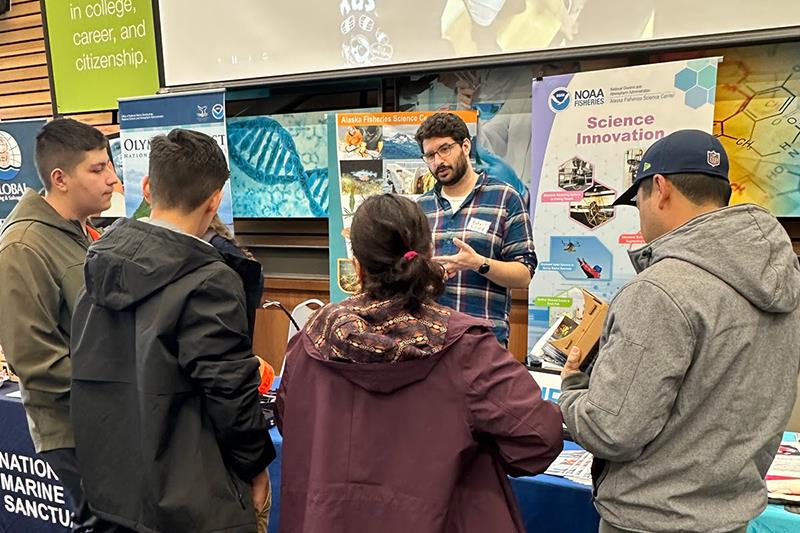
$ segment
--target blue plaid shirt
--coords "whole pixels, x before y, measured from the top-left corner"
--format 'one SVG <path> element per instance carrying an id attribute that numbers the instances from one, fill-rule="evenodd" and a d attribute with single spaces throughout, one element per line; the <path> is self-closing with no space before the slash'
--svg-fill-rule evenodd
<path id="1" fill-rule="evenodd" d="M 533 276 L 537 263 L 530 221 L 525 202 L 512 186 L 481 173 L 475 187 L 465 200 L 462 206 L 454 211 L 448 200 L 443 197 L 439 185 L 419 198 L 417 202 L 426 214 L 432 230 L 435 255 L 454 255 L 459 251 L 452 239 L 457 237 L 464 241 L 485 257 L 501 261 L 518 261 L 524 264 Z M 448 281 L 445 292 L 439 300 L 441 304 L 473 316 L 491 321 L 494 332 L 500 342 L 506 342 L 509 334 L 509 316 L 511 304 L 510 290 L 492 282 L 476 271 L 462 271 Z"/>

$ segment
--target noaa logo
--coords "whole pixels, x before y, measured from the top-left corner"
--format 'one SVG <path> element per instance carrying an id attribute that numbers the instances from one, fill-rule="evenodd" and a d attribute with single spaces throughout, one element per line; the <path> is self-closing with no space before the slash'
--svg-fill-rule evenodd
<path id="1" fill-rule="evenodd" d="M 224 107 L 221 103 L 217 103 L 212 107 L 212 111 L 211 111 L 213 118 L 217 120 L 221 120 L 223 118 L 224 114 Z"/>
<path id="2" fill-rule="evenodd" d="M 208 117 L 208 106 L 203 106 L 197 105 L 197 108 L 196 115 L 198 119 L 204 119 Z"/>
<path id="3" fill-rule="evenodd" d="M 558 87 L 551 92 L 548 99 L 548 103 L 551 110 L 555 113 L 562 111 L 568 108 L 570 103 L 570 95 L 568 89 L 564 87 Z"/>
<path id="4" fill-rule="evenodd" d="M 0 131 L 0 180 L 5 181 L 10 181 L 17 177 L 22 167 L 22 156 L 20 148 L 14 137 L 4 131 Z"/>

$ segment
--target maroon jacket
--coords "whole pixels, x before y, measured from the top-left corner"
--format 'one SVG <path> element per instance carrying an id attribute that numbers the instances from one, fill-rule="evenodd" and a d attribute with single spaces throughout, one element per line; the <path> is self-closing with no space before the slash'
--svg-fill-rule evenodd
<path id="1" fill-rule="evenodd" d="M 298 533 L 333 533 L 524 532 L 522 521 L 506 475 L 529 475 L 543 472 L 562 450 L 561 415 L 556 404 L 542 400 L 540 390 L 525 368 L 497 343 L 488 323 L 437 305 L 426 306 L 416 318 L 393 309 L 391 302 L 369 302 L 362 296 L 324 307 L 290 343 L 278 397 L 278 426 L 284 438 L 282 469 L 280 532 Z"/>

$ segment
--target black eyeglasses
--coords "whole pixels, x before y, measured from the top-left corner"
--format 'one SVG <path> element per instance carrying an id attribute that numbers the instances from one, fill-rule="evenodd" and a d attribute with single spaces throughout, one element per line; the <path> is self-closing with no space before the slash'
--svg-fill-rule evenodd
<path id="1" fill-rule="evenodd" d="M 452 143 L 444 144 L 435 150 L 431 152 L 426 153 L 422 155 L 422 159 L 427 163 L 431 163 L 435 160 L 435 156 L 438 154 L 441 158 L 445 158 L 449 156 L 454 146 L 461 144 L 457 142 Z"/>

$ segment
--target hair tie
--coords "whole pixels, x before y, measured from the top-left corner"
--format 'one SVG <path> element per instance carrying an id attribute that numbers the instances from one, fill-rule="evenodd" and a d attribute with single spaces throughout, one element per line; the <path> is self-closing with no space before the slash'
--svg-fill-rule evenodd
<path id="1" fill-rule="evenodd" d="M 406 252 L 403 257 L 406 261 L 411 261 L 416 257 L 418 256 L 418 252 L 412 250 L 407 252 Z"/>

